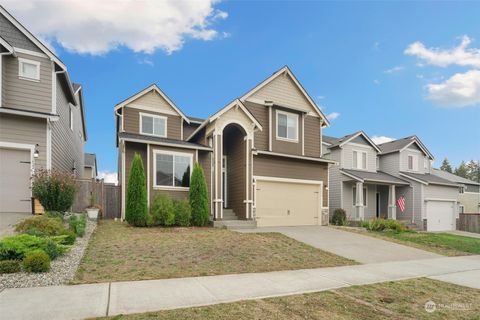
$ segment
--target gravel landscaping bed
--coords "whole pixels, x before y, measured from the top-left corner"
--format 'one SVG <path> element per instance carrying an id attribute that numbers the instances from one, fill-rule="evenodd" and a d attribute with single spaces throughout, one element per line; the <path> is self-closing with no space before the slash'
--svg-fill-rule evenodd
<path id="1" fill-rule="evenodd" d="M 32 287 L 49 286 L 65 284 L 72 280 L 75 275 L 88 243 L 90 237 L 97 225 L 97 221 L 91 221 L 87 219 L 85 234 L 83 237 L 77 237 L 75 242 L 70 251 L 63 256 L 59 257 L 51 262 L 51 271 L 44 273 L 31 273 L 21 272 L 9 274 L 4 274 L 0 275 L 0 291 L 6 288 L 21 288 Z"/>

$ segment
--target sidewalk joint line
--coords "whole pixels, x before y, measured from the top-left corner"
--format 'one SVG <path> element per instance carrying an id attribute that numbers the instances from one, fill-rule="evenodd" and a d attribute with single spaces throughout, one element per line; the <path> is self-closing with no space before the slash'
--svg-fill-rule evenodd
<path id="1" fill-rule="evenodd" d="M 107 301 L 106 316 L 109 316 L 109 311 L 111 295 L 111 284 L 113 283 L 109 282 L 108 289 Z"/>

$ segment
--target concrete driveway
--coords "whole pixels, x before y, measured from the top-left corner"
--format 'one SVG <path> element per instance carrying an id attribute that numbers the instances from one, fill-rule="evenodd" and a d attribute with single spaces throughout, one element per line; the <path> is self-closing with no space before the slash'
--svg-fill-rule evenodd
<path id="1" fill-rule="evenodd" d="M 25 213 L 0 213 L 0 239 L 10 235 L 14 235 L 14 225 L 23 220 L 32 216 L 31 214 Z"/>
<path id="2" fill-rule="evenodd" d="M 299 241 L 303 242 L 319 249 L 333 253 L 365 264 L 372 263 L 426 259 L 442 257 L 436 254 L 410 247 L 379 239 L 329 227 L 319 226 L 297 226 L 295 227 L 269 227 L 250 229 L 236 230 L 239 232 L 278 232 Z"/>

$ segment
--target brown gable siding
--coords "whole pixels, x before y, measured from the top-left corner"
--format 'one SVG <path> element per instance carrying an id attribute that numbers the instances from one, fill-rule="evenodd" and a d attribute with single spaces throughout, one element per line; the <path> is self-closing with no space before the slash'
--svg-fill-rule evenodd
<path id="1" fill-rule="evenodd" d="M 124 128 L 126 132 L 133 133 L 140 133 L 139 120 L 140 122 L 140 113 L 145 113 L 149 114 L 162 116 L 167 117 L 167 138 L 174 139 L 181 139 L 181 132 L 182 120 L 180 116 L 173 115 L 156 112 L 129 107 L 124 107 Z"/>
<path id="2" fill-rule="evenodd" d="M 304 148 L 305 156 L 318 157 L 320 156 L 320 118 L 307 115 L 306 114 L 304 122 L 305 128 L 305 132 L 304 139 L 305 137 Z"/>
<path id="3" fill-rule="evenodd" d="M 246 218 L 244 199 L 246 201 L 245 191 L 246 193 L 246 181 L 245 154 L 246 148 L 243 134 L 239 130 L 235 130 L 228 136 L 228 140 L 224 140 L 224 153 L 227 158 L 227 207 L 232 209 L 241 220 Z"/>
<path id="4" fill-rule="evenodd" d="M 325 187 L 327 185 L 328 177 L 328 164 L 324 163 L 304 160 L 276 157 L 270 156 L 258 155 L 254 157 L 253 166 L 254 176 L 265 176 L 282 178 L 295 179 L 310 180 L 323 181 L 324 188 L 323 193 L 323 205 L 324 207 L 328 206 L 328 192 Z"/>
<path id="5" fill-rule="evenodd" d="M 263 129 L 262 131 L 259 130 L 255 132 L 255 137 L 254 135 L 255 143 L 255 148 L 259 150 L 263 150 L 268 151 L 269 137 L 269 114 L 268 107 L 262 105 L 247 101 L 245 101 L 244 104 L 248 111 L 252 113 L 252 114 L 257 120 L 261 125 Z"/>

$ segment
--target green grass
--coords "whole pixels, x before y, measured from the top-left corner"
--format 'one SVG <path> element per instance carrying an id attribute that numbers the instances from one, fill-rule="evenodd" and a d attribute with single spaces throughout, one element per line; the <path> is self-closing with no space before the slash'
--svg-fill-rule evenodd
<path id="1" fill-rule="evenodd" d="M 240 320 L 255 319 L 269 320 L 332 319 L 395 319 L 480 319 L 480 290 L 473 289 L 429 279 L 424 278 L 393 282 L 388 282 L 370 285 L 356 286 L 324 292 L 230 303 L 200 307 L 161 311 L 148 313 L 116 316 L 106 319 L 128 320 L 155 319 L 159 320 L 190 319 L 194 320 L 209 319 L 215 320 L 226 319 L 236 319 Z M 430 300 L 436 303 L 438 309 L 432 313 L 425 312 L 425 303 Z M 452 305 L 458 308 L 451 309 Z"/>

